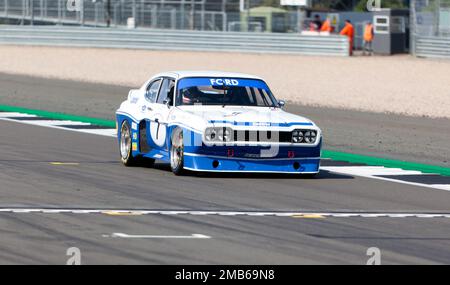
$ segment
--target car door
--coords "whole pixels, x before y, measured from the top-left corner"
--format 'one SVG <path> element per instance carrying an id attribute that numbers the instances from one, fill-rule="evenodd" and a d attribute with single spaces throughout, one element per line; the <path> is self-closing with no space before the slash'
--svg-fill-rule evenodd
<path id="1" fill-rule="evenodd" d="M 152 115 L 150 119 L 150 132 L 151 138 L 154 144 L 158 147 L 167 150 L 168 134 L 168 119 L 171 111 L 171 107 L 173 104 L 173 95 L 175 82 L 176 81 L 172 78 L 167 77 L 162 79 L 161 85 L 159 89 L 158 96 L 156 100 L 156 104 L 152 104 Z"/>
<path id="2" fill-rule="evenodd" d="M 141 122 L 139 126 L 140 134 L 140 144 L 141 152 L 146 153 L 155 148 L 160 148 L 153 141 L 151 137 L 151 131 L 153 126 L 152 121 L 155 120 L 155 109 L 156 103 L 161 85 L 163 81 L 163 78 L 156 78 L 147 85 L 144 97 L 139 102 L 138 110 L 145 119 L 145 120 Z"/>

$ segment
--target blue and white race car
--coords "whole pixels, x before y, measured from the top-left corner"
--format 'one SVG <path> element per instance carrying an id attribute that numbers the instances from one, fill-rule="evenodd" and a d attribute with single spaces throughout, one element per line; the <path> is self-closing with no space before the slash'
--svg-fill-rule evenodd
<path id="1" fill-rule="evenodd" d="M 152 165 L 156 159 L 168 162 L 174 174 L 179 175 L 187 171 L 244 172 L 292 173 L 313 175 L 319 172 L 322 137 L 321 130 L 311 121 L 303 117 L 288 113 L 283 110 L 284 102 L 276 100 L 266 83 L 260 78 L 246 74 L 206 71 L 182 71 L 161 73 L 148 80 L 140 89 L 130 91 L 127 100 L 122 103 L 116 114 L 121 161 L 128 166 L 144 161 Z"/>

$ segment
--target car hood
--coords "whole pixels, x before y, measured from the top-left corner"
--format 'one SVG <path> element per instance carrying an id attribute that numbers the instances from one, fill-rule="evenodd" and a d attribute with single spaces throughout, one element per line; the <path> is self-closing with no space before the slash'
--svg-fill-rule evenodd
<path id="1" fill-rule="evenodd" d="M 235 106 L 206 106 L 180 106 L 179 108 L 183 111 L 203 118 L 207 123 L 212 124 L 227 122 L 239 124 L 257 124 L 269 126 L 275 124 L 284 124 L 299 123 L 307 125 L 314 125 L 314 123 L 308 119 L 301 116 L 288 113 L 279 108 L 259 107 Z"/>

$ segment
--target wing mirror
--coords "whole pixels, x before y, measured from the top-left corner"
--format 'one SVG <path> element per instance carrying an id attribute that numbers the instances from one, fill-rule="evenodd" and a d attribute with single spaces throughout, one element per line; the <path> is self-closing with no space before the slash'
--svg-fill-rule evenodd
<path id="1" fill-rule="evenodd" d="M 287 103 L 283 100 L 279 100 L 278 102 L 278 106 L 281 108 L 284 108 L 286 104 Z"/>

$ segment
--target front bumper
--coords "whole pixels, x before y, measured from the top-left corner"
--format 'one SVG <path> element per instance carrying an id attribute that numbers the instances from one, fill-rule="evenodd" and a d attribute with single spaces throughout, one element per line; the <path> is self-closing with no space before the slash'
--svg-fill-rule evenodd
<path id="1" fill-rule="evenodd" d="M 247 172 L 256 173 L 260 172 L 267 173 L 282 173 L 305 174 L 314 174 L 319 172 L 320 162 L 320 158 L 304 158 L 282 159 L 253 159 L 235 158 L 216 156 L 207 156 L 192 154 L 184 154 L 184 168 L 189 170 L 196 171 L 227 172 Z"/>
<path id="2" fill-rule="evenodd" d="M 321 138 L 316 146 L 286 145 L 258 146 L 251 145 L 245 146 L 207 146 L 202 143 L 197 146 L 190 144 L 185 140 L 184 157 L 184 168 L 193 171 L 230 172 L 258 172 L 277 173 L 314 174 L 319 172 L 322 140 Z M 260 155 L 274 152 L 274 155 L 266 158 Z"/>

